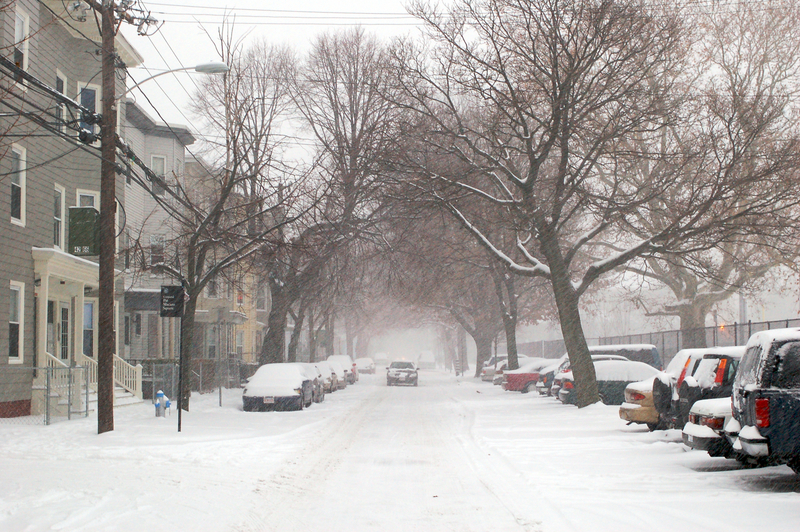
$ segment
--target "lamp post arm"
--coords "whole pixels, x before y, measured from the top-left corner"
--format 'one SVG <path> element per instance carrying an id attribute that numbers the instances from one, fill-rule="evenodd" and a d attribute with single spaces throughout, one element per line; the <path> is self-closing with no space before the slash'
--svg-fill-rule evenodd
<path id="1" fill-rule="evenodd" d="M 121 99 L 127 95 L 128 93 L 137 88 L 144 83 L 161 76 L 167 74 L 183 71 L 193 70 L 196 68 L 193 66 L 164 71 L 148 77 L 132 86 L 128 88 L 119 95 L 117 99 Z"/>

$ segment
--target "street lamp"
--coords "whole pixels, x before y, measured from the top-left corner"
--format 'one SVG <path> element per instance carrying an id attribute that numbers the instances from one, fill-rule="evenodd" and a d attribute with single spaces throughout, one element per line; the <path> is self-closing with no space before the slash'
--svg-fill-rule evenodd
<path id="1" fill-rule="evenodd" d="M 204 74 L 223 74 L 228 72 L 230 68 L 225 62 L 210 62 L 199 64 L 193 67 L 185 67 L 176 69 L 172 69 L 155 74 L 143 80 L 128 88 L 117 97 L 117 101 L 122 98 L 134 89 L 146 82 L 163 75 L 183 71 L 193 70 L 196 72 Z"/>

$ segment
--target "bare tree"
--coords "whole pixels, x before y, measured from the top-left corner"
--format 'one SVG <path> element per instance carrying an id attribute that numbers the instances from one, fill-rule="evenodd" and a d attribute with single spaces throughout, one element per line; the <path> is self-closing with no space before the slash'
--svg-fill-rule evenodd
<path id="1" fill-rule="evenodd" d="M 680 75 L 695 58 L 679 11 L 668 4 L 646 5 L 635 2 L 600 0 L 588 2 L 489 0 L 459 3 L 446 13 L 418 2 L 412 9 L 425 23 L 434 48 L 426 53 L 408 43 L 394 49 L 407 106 L 434 124 L 425 140 L 443 153 L 456 155 L 472 172 L 486 176 L 480 181 L 459 179 L 420 162 L 416 173 L 461 191 L 460 203 L 439 195 L 438 185 L 430 188 L 479 242 L 518 275 L 543 277 L 551 283 L 563 336 L 572 364 L 578 390 L 579 407 L 598 401 L 594 369 L 583 332 L 579 310 L 580 297 L 603 275 L 637 257 L 677 248 L 676 244 L 701 236 L 744 217 L 772 214 L 788 207 L 778 193 L 785 175 L 780 173 L 796 163 L 785 149 L 762 160 L 741 147 L 758 145 L 763 130 L 749 128 L 746 116 L 769 115 L 767 94 L 751 99 L 730 124 L 729 134 L 736 140 L 727 169 L 748 159 L 754 169 L 746 174 L 706 171 L 714 150 L 697 152 L 675 142 L 652 164 L 660 166 L 645 183 L 637 177 L 635 166 L 651 154 L 634 151 L 626 140 L 639 137 L 648 147 L 661 145 L 664 130 L 681 124 L 695 108 L 676 87 L 690 80 Z M 518 234 L 511 248 L 492 240 L 480 218 L 469 216 L 463 197 L 480 206 L 471 209 L 505 213 Z M 667 215 L 665 225 L 647 227 L 641 224 L 641 210 L 656 210 Z M 782 145 L 796 150 L 793 136 Z M 720 139 L 714 149 L 727 152 Z"/>

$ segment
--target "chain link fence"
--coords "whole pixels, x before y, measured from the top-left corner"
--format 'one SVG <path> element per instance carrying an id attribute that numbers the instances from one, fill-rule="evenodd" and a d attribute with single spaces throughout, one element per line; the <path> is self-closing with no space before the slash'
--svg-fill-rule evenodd
<path id="1" fill-rule="evenodd" d="M 54 368 L 38 368 L 6 366 L 3 370 L 0 386 L 0 423 L 5 424 L 30 425 L 48 425 L 52 423 L 82 417 L 87 417 L 96 404 L 96 395 L 86 384 L 86 369 L 82 367 Z"/>
<path id="2" fill-rule="evenodd" d="M 196 359 L 191 361 L 191 390 L 195 392 L 208 393 L 223 388 L 238 388 L 259 368 L 258 364 L 249 364 L 237 359 L 225 359 L 221 360 L 205 359 Z M 154 401 L 155 394 L 160 390 L 168 397 L 177 398 L 178 394 L 179 372 L 179 364 L 177 360 L 144 359 L 135 362 L 141 364 L 143 368 L 142 377 L 143 395 L 144 399 Z"/>
<path id="3" fill-rule="evenodd" d="M 678 351 L 689 346 L 685 340 L 684 335 L 695 337 L 705 335 L 706 345 L 723 347 L 730 346 L 745 345 L 752 334 L 762 331 L 781 328 L 800 327 L 800 319 L 785 319 L 773 321 L 738 323 L 708 327 L 700 329 L 683 331 L 679 330 L 659 331 L 609 337 L 587 338 L 588 345 L 643 344 L 651 344 L 657 346 L 661 355 L 665 367 Z M 563 340 L 554 340 L 522 343 L 518 345 L 519 352 L 531 356 L 550 358 L 556 358 L 567 352 Z"/>

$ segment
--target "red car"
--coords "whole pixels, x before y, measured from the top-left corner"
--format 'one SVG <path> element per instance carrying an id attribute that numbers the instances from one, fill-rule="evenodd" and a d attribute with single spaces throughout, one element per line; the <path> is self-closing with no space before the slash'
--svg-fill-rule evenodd
<path id="1" fill-rule="evenodd" d="M 524 393 L 535 391 L 537 382 L 539 377 L 539 371 L 543 368 L 553 363 L 553 359 L 533 358 L 529 358 L 519 369 L 513 370 L 505 370 L 503 373 L 503 388 L 507 391 L 519 391 Z"/>

